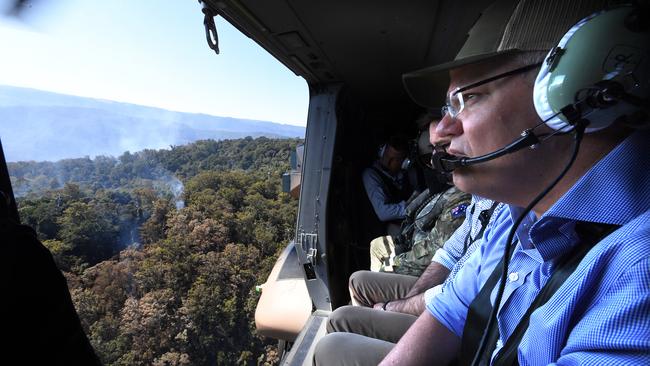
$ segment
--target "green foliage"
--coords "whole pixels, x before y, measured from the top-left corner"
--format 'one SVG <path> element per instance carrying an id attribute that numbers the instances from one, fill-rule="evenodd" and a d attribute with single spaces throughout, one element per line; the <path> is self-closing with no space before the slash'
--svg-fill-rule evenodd
<path id="1" fill-rule="evenodd" d="M 205 255 L 197 277 L 188 294 L 185 304 L 185 312 L 190 320 L 188 334 L 191 353 L 202 357 L 195 359 L 198 364 L 236 364 L 244 355 L 246 360 L 250 359 L 247 352 L 262 345 L 260 341 L 254 337 L 249 328 L 254 309 L 250 307 L 249 300 L 257 297 L 253 290 L 256 283 L 258 283 L 259 251 L 251 246 L 229 244 L 222 252 L 211 252 Z"/>
<path id="2" fill-rule="evenodd" d="M 170 200 L 160 199 L 156 199 L 151 210 L 151 215 L 142 225 L 139 230 L 141 239 L 144 244 L 154 243 L 164 238 L 167 219 L 167 215 L 172 211 L 172 206 Z"/>
<path id="3" fill-rule="evenodd" d="M 238 169 L 249 171 L 256 171 L 265 170 L 276 174 L 280 174 L 288 169 L 290 153 L 300 141 L 299 139 L 271 139 L 263 137 L 255 139 L 249 137 L 242 139 L 216 141 L 212 140 L 199 141 L 189 145 L 175 147 L 170 150 L 165 150 L 161 152 L 160 160 L 166 169 L 175 172 L 179 177 L 188 178 L 196 175 L 202 171 L 221 171 Z"/>
<path id="4" fill-rule="evenodd" d="M 20 196 L 18 201 L 21 220 L 34 228 L 66 276 L 72 297 L 85 330 L 105 365 L 168 365 L 275 364 L 279 357 L 271 342 L 255 335 L 253 316 L 258 297 L 253 287 L 265 281 L 279 253 L 293 235 L 297 202 L 280 191 L 282 173 L 289 169 L 289 154 L 300 141 L 246 138 L 237 140 L 215 141 L 207 140 L 166 150 L 149 150 L 112 157 L 69 159 L 57 162 L 29 162 L 9 163 L 12 181 Z M 185 185 L 182 195 L 177 190 L 181 182 Z M 184 199 L 185 207 L 175 208 Z"/>
<path id="5" fill-rule="evenodd" d="M 117 236 L 118 230 L 114 223 L 116 220 L 114 213 L 109 210 L 103 205 L 90 203 L 74 202 L 69 207 L 64 210 L 63 215 L 58 218 L 57 222 L 60 227 L 58 235 L 61 240 L 71 246 L 71 254 L 81 258 L 91 265 L 109 257 L 113 251 L 114 238 Z"/>
<path id="6" fill-rule="evenodd" d="M 60 195 L 55 198 L 50 195 L 35 199 L 26 199 L 21 201 L 19 207 L 19 213 L 23 223 L 30 226 L 36 230 L 41 240 L 50 239 L 55 238 L 59 230 L 59 226 L 56 219 L 61 215 L 65 206 L 61 199 Z"/>

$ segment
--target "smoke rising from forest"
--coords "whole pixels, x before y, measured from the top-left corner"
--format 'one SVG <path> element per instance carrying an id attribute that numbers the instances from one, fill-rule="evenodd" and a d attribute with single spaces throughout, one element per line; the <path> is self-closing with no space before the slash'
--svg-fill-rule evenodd
<path id="1" fill-rule="evenodd" d="M 14 186 L 29 192 L 17 201 L 22 223 L 33 227 L 67 279 L 73 301 L 94 348 L 104 365 L 144 364 L 148 365 L 178 362 L 173 364 L 276 364 L 279 360 L 274 343 L 254 333 L 255 285 L 265 282 L 276 256 L 293 236 L 298 202 L 281 192 L 281 174 L 289 169 L 290 152 L 302 141 L 295 139 L 245 139 L 219 141 L 207 140 L 166 150 L 124 153 L 117 157 L 99 156 L 95 158 L 66 159 L 55 162 L 17 162 L 8 164 Z"/>
<path id="2" fill-rule="evenodd" d="M 261 121 L 178 112 L 131 104 L 65 95 L 37 90 L 0 85 L 0 129 L 6 159 L 11 162 L 24 161 L 53 161 L 66 158 L 109 156 L 117 156 L 126 151 L 136 152 L 145 149 L 160 149 L 204 139 L 227 139 L 265 136 L 270 138 L 303 137 L 305 132 L 304 127 Z"/>
<path id="3" fill-rule="evenodd" d="M 185 204 L 183 199 L 183 195 L 184 187 L 182 183 L 179 179 L 174 176 L 170 176 L 164 177 L 173 195 L 176 209 L 181 209 L 185 207 Z"/>

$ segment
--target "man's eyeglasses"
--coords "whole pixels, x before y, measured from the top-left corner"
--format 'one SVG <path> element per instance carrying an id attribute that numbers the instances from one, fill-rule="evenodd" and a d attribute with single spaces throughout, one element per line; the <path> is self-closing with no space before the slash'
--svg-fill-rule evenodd
<path id="1" fill-rule="evenodd" d="M 493 81 L 529 71 L 534 69 L 540 67 L 542 63 L 537 63 L 518 68 L 471 84 L 457 89 L 449 93 L 445 106 L 442 107 L 441 111 L 443 118 L 447 113 L 452 118 L 454 118 L 463 111 L 465 105 L 465 101 L 463 96 L 463 92 L 481 85 L 483 85 Z"/>

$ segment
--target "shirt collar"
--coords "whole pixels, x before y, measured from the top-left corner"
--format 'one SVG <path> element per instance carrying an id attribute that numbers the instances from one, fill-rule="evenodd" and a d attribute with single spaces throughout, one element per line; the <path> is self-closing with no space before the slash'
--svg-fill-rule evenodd
<path id="1" fill-rule="evenodd" d="M 472 202 L 475 206 L 477 211 L 475 211 L 480 213 L 480 212 L 484 210 L 488 209 L 493 205 L 494 201 L 490 199 L 486 198 L 476 195 L 472 195 Z"/>
<path id="2" fill-rule="evenodd" d="M 530 230 L 533 225 L 537 220 L 536 216 L 533 212 L 529 212 L 518 227 L 515 234 L 515 238 L 519 241 L 520 244 L 523 249 L 530 249 L 535 247 L 531 239 L 530 234 Z M 509 205 L 510 214 L 512 223 L 514 224 L 524 211 L 524 208 L 512 205 Z"/>
<path id="3" fill-rule="evenodd" d="M 580 221 L 624 225 L 650 208 L 650 190 L 648 186 L 650 181 L 650 131 L 636 131 L 598 162 L 538 220 L 531 212 L 522 222 L 516 233 L 523 249 L 536 248 L 545 261 L 553 258 L 571 248 L 578 240 L 574 230 L 576 220 Z M 510 205 L 511 217 L 513 224 L 524 209 Z M 544 243 L 535 247 L 536 243 Z"/>
<path id="4" fill-rule="evenodd" d="M 584 221 L 619 225 L 623 225 L 644 212 L 650 207 L 650 139 L 650 131 L 636 131 L 621 143 L 596 164 L 538 220 L 542 223 L 546 217 L 553 217 L 569 219 L 575 221 Z"/>

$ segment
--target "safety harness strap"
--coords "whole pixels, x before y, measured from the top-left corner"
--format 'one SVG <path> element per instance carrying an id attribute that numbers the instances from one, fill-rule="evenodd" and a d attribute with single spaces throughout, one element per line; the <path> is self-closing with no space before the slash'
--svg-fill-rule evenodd
<path id="1" fill-rule="evenodd" d="M 618 228 L 620 226 L 596 223 L 577 222 L 575 230 L 579 238 L 579 243 L 570 252 L 560 258 L 551 276 L 534 300 L 503 347 L 495 357 L 492 364 L 496 366 L 506 366 L 518 365 L 517 350 L 522 338 L 528 327 L 530 316 L 535 310 L 546 303 L 573 272 L 590 249 L 603 238 Z M 459 359 L 459 365 L 470 365 L 479 346 L 493 307 L 490 300 L 490 296 L 497 284 L 503 267 L 503 258 L 494 270 L 469 307 L 463 334 Z M 487 347 L 479 362 L 480 365 L 489 365 L 499 337 L 498 326 L 493 326 L 489 333 Z"/>
<path id="2" fill-rule="evenodd" d="M 389 200 L 383 203 L 397 203 L 401 201 L 406 201 L 410 193 L 408 185 L 405 179 L 404 185 L 400 188 L 394 180 L 390 178 L 383 172 L 375 166 L 371 166 L 371 168 L 379 177 L 382 180 L 384 193 L 388 197 L 385 197 Z"/>
<path id="3" fill-rule="evenodd" d="M 482 237 L 487 227 L 491 217 L 494 211 L 499 204 L 499 202 L 494 202 L 489 209 L 483 210 L 479 213 L 479 220 L 481 224 L 481 228 L 477 234 L 473 239 L 471 236 L 471 227 L 464 241 L 464 245 L 462 255 L 465 255 L 468 249 L 474 242 Z M 474 210 L 476 206 L 473 206 L 471 214 L 474 215 Z"/>
<path id="4" fill-rule="evenodd" d="M 477 350 L 483 335 L 483 332 L 488 322 L 492 307 L 490 300 L 490 294 L 498 282 L 503 268 L 504 259 L 502 258 L 480 290 L 476 297 L 471 303 L 469 307 L 463 332 L 460 353 L 459 365 L 470 365 L 473 357 Z M 498 332 L 492 332 L 489 337 L 495 341 L 498 337 Z"/>
<path id="5" fill-rule="evenodd" d="M 569 255 L 563 256 L 558 264 L 551 277 L 544 286 L 520 321 L 517 326 L 495 358 L 494 363 L 495 366 L 518 365 L 517 350 L 522 338 L 528 327 L 531 314 L 538 308 L 545 304 L 553 295 L 557 290 L 575 270 L 581 261 L 593 246 L 620 226 L 582 222 L 577 222 L 575 229 L 581 241 L 580 245 L 576 246 Z"/>

